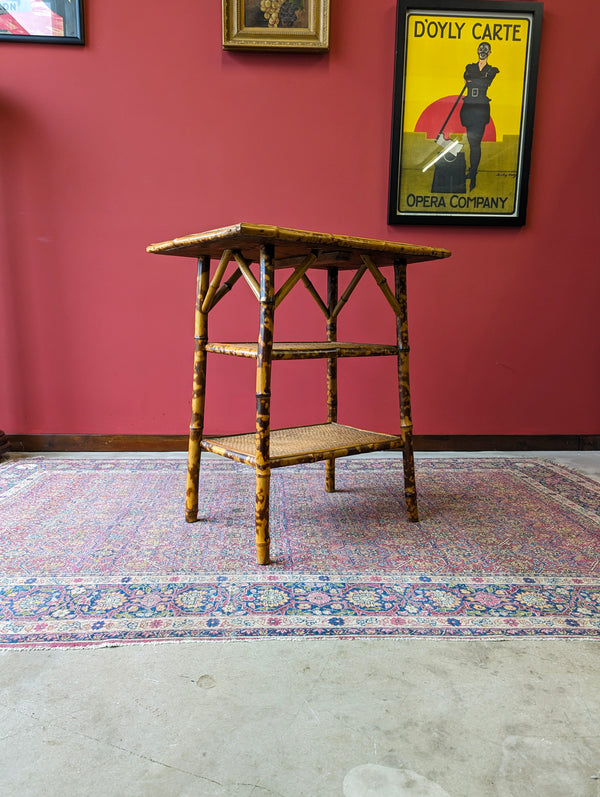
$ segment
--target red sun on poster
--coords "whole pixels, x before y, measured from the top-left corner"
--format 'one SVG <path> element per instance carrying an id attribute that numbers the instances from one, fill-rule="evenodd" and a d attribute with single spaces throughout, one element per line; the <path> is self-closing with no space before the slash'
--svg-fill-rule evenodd
<path id="1" fill-rule="evenodd" d="M 447 136 L 453 134 L 458 135 L 466 132 L 459 118 L 460 103 L 457 103 L 458 95 L 443 97 L 430 104 L 421 114 L 415 126 L 415 132 L 425 132 L 429 139 L 435 139 L 441 131 Z M 496 130 L 492 117 L 484 130 L 483 141 L 496 141 Z M 449 120 L 444 125 L 445 119 Z M 456 108 L 452 109 L 456 102 Z M 452 110 L 452 115 L 448 117 Z"/>

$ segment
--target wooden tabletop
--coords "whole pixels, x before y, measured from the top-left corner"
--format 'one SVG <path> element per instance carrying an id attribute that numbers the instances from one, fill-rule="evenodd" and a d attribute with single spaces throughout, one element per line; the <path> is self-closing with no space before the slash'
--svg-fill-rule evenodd
<path id="1" fill-rule="evenodd" d="M 229 249 L 240 252 L 249 261 L 258 262 L 262 244 L 272 244 L 275 248 L 276 266 L 283 267 L 293 265 L 294 259 L 305 256 L 312 251 L 318 252 L 318 260 L 310 267 L 323 268 L 332 265 L 342 268 L 354 269 L 362 264 L 361 255 L 367 255 L 378 265 L 389 265 L 399 258 L 410 263 L 450 257 L 451 252 L 445 249 L 342 235 L 304 231 L 290 228 L 244 223 L 234 225 L 182 237 L 148 246 L 146 251 L 150 253 L 198 258 L 204 256 L 220 258 L 224 250 Z"/>

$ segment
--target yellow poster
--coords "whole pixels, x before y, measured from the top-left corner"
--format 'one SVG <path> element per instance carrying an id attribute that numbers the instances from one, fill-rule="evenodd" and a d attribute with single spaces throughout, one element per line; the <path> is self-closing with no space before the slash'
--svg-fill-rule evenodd
<path id="1" fill-rule="evenodd" d="M 397 158 L 396 183 L 391 192 L 394 202 L 390 215 L 405 216 L 407 221 L 416 216 L 515 218 L 519 215 L 519 201 L 526 144 L 525 128 L 528 93 L 531 89 L 530 63 L 532 32 L 531 13 L 497 13 L 417 9 L 411 8 L 406 11 L 401 31 L 404 36 L 401 93 L 397 79 L 395 103 L 402 106 L 395 113 L 396 130 L 393 139 L 397 151 L 392 153 L 392 163 Z M 499 3 L 479 3 L 480 7 L 503 6 Z"/>

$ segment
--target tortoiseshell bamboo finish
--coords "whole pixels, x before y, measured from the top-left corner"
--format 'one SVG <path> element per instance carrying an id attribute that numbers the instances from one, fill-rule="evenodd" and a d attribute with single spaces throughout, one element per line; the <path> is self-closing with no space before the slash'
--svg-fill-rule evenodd
<path id="1" fill-rule="evenodd" d="M 198 507 L 198 495 L 201 448 L 204 420 L 206 373 L 206 345 L 208 337 L 208 314 L 202 310 L 209 285 L 210 257 L 204 256 L 199 259 L 198 265 L 195 319 L 195 339 L 194 372 L 192 406 L 188 455 L 188 468 L 186 494 L 186 521 L 193 522 L 197 521 Z"/>
<path id="2" fill-rule="evenodd" d="M 328 268 L 327 297 L 328 316 L 327 321 L 327 342 L 332 343 L 337 341 L 337 316 L 332 315 L 338 301 L 338 272 L 336 268 Z M 327 361 L 327 419 L 329 423 L 336 423 L 338 412 L 337 356 L 335 352 Z M 325 487 L 327 492 L 335 492 L 335 457 L 326 460 L 325 477 Z"/>
<path id="3" fill-rule="evenodd" d="M 269 517 L 270 471 L 269 453 L 270 447 L 271 358 L 272 350 L 275 303 L 274 292 L 274 273 L 273 260 L 274 248 L 272 244 L 265 244 L 260 250 L 260 320 L 258 346 L 256 385 L 256 505 L 255 512 L 257 563 L 263 565 L 269 564 Z"/>
<path id="4" fill-rule="evenodd" d="M 272 243 L 276 248 L 275 268 L 286 268 L 291 266 L 290 258 L 302 259 L 313 250 L 319 253 L 318 261 L 310 267 L 327 269 L 331 264 L 341 270 L 354 270 L 362 264 L 361 255 L 366 253 L 377 266 L 392 265 L 395 259 L 404 258 L 410 263 L 450 257 L 450 251 L 443 249 L 343 235 L 336 235 L 265 225 L 238 223 L 238 224 L 149 245 L 147 252 L 197 258 L 207 255 L 219 259 L 226 248 L 241 252 L 247 261 L 257 263 L 260 258 L 260 249 L 264 243 Z"/>
<path id="5" fill-rule="evenodd" d="M 407 305 L 406 263 L 399 260 L 394 263 L 395 283 L 395 297 L 398 303 L 399 313 L 397 317 L 398 363 L 398 375 L 401 427 L 403 442 L 403 465 L 405 485 L 405 494 L 408 518 L 413 522 L 418 522 L 417 494 L 416 489 L 412 435 L 412 423 L 409 372 L 409 347 Z"/>
<path id="6" fill-rule="evenodd" d="M 410 520 L 418 520 L 412 437 L 409 374 L 406 269 L 408 263 L 448 257 L 451 253 L 443 249 L 245 223 L 148 246 L 148 252 L 198 258 L 195 330 L 194 381 L 188 462 L 186 520 L 197 521 L 199 476 L 201 450 L 208 450 L 254 467 L 256 479 L 255 527 L 258 564 L 269 564 L 269 506 L 271 469 L 321 460 L 325 461 L 325 490 L 335 491 L 335 458 L 372 451 L 403 450 L 406 508 Z M 400 411 L 400 434 L 381 434 L 338 424 L 338 357 L 389 356 L 397 356 Z M 203 438 L 207 352 L 256 359 L 256 432 L 217 438 Z M 272 360 L 326 358 L 327 362 L 327 423 L 276 430 L 270 430 Z M 351 343 L 337 341 L 337 317 L 367 271 L 372 275 L 396 316 L 396 345 Z M 259 335 L 256 343 L 217 343 L 208 341 L 208 315 L 242 276 L 260 305 Z M 302 282 L 326 318 L 326 342 L 274 342 L 274 312 L 298 283 Z M 323 300 L 306 273 L 311 269 L 327 269 L 327 302 Z M 338 294 L 338 271 L 351 269 L 354 273 L 341 298 Z M 290 267 L 294 272 L 275 291 L 275 270 Z M 394 265 L 393 292 L 380 268 Z M 210 259 L 219 260 L 211 281 Z M 223 282 L 230 260 L 235 271 Z M 258 279 L 251 269 L 259 262 Z"/>
<path id="7" fill-rule="evenodd" d="M 397 355 L 397 345 L 385 344 L 360 344 L 356 343 L 323 341 L 321 342 L 274 342 L 272 349 L 272 360 L 322 359 L 334 356 L 339 357 L 367 357 Z M 258 354 L 257 344 L 248 342 L 222 343 L 212 342 L 207 344 L 206 351 L 215 353 L 256 359 Z"/>

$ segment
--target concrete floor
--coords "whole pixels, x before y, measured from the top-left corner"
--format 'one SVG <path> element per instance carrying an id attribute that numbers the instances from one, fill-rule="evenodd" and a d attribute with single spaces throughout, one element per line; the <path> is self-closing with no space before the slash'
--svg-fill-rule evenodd
<path id="1" fill-rule="evenodd" d="M 600 643 L 594 641 L 517 639 L 500 641 L 443 639 L 305 640 L 286 639 L 231 642 L 207 641 L 93 649 L 22 651 L 0 651 L 0 796 L 176 797 L 186 795 L 209 797 L 371 797 L 600 797 Z M 600 481 L 600 452 L 541 455 L 574 467 Z"/>

